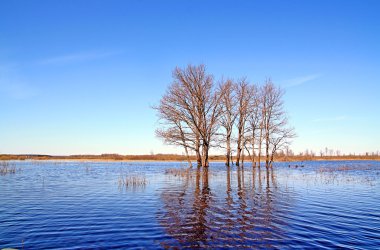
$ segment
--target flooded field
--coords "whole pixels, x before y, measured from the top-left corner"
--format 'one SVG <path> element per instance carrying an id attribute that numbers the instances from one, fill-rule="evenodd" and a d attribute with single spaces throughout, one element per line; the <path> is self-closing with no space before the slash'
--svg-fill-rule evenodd
<path id="1" fill-rule="evenodd" d="M 185 163 L 141 163 L 115 162 L 111 163 L 89 162 L 46 162 L 21 161 L 0 164 L 0 248 L 48 249 L 61 248 L 67 249 L 164 248 L 275 248 L 279 249 L 332 248 L 380 249 L 380 161 L 277 163 L 272 171 L 267 172 L 265 167 L 253 169 L 247 163 L 245 167 L 227 169 L 223 163 L 212 163 L 208 171 L 195 168 L 187 171 Z"/>

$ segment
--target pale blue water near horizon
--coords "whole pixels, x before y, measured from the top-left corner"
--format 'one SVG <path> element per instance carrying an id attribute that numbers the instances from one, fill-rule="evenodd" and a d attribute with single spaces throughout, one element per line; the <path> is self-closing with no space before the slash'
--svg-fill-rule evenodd
<path id="1" fill-rule="evenodd" d="M 0 175 L 0 249 L 6 247 L 30 249 L 129 249 L 204 248 L 303 249 L 334 249 L 338 248 L 357 249 L 380 249 L 380 161 L 328 161 L 293 163 L 277 163 L 272 171 L 253 169 L 248 164 L 243 168 L 232 167 L 230 171 L 221 163 L 212 163 L 208 171 L 194 169 L 188 172 L 172 170 L 186 168 L 185 163 L 165 162 L 87 162 L 15 161 L 10 164 L 16 168 L 15 174 Z M 120 185 L 120 176 L 133 176 L 146 179 L 146 184 L 133 187 Z M 293 168 L 297 164 L 305 167 Z"/>

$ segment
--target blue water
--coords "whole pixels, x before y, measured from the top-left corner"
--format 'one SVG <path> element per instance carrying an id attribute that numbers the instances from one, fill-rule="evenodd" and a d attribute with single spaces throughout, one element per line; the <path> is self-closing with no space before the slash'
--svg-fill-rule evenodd
<path id="1" fill-rule="evenodd" d="M 169 169 L 185 169 L 185 163 L 144 163 L 54 162 L 20 161 L 11 163 L 17 172 L 0 175 L 0 249 L 6 247 L 30 249 L 76 249 L 185 248 L 225 248 L 290 249 L 321 248 L 380 249 L 380 162 L 369 161 L 359 162 L 312 162 L 276 164 L 273 171 L 253 169 L 248 165 L 243 168 L 232 167 L 229 172 L 221 163 L 212 163 L 208 171 L 194 169 L 179 175 Z M 130 186 L 120 185 L 120 177 L 133 176 L 146 180 L 145 184 Z M 338 170 L 348 166 L 350 170 Z M 335 171 L 323 171 L 323 169 L 332 169 Z M 305 166 L 295 168 L 296 164 Z"/>

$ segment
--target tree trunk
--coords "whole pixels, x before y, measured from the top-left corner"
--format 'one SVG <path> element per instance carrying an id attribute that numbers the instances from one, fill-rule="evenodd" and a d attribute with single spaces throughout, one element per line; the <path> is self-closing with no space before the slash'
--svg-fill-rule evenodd
<path id="1" fill-rule="evenodd" d="M 261 164 L 261 160 L 262 146 L 262 130 L 263 132 L 262 128 L 260 128 L 260 132 L 259 143 L 259 147 L 258 151 L 259 149 L 258 156 L 258 166 L 260 169 Z"/>
<path id="2" fill-rule="evenodd" d="M 238 166 L 240 165 L 240 161 L 241 151 L 241 147 L 239 146 L 238 145 L 237 152 L 235 165 Z"/>
<path id="3" fill-rule="evenodd" d="M 245 158 L 244 150 L 242 150 L 242 157 L 241 164 L 242 162 L 241 166 L 243 167 L 244 166 L 244 162 Z"/>
<path id="4" fill-rule="evenodd" d="M 255 156 L 255 140 L 254 133 L 253 131 L 252 140 L 252 157 L 251 155 L 252 165 L 254 167 L 256 167 Z"/>
<path id="5" fill-rule="evenodd" d="M 230 139 L 231 141 L 230 135 L 227 135 L 226 142 L 227 145 L 226 146 L 227 150 L 226 148 L 226 162 L 225 164 L 228 168 L 230 165 L 230 159 L 231 151 L 231 147 L 230 143 L 231 145 Z"/>
<path id="6" fill-rule="evenodd" d="M 245 139 L 243 136 L 243 145 L 241 153 L 241 163 L 242 163 L 241 165 L 243 168 L 244 164 L 244 160 L 245 156 L 244 152 L 245 144 Z"/>
<path id="7" fill-rule="evenodd" d="M 197 161 L 197 167 L 203 166 L 202 165 L 202 159 L 200 151 L 200 142 L 199 135 L 197 135 L 196 138 L 196 142 L 195 149 Z"/>
<path id="8" fill-rule="evenodd" d="M 269 166 L 272 168 L 272 166 L 274 159 L 274 155 L 273 152 L 270 158 Z"/>
<path id="9" fill-rule="evenodd" d="M 270 158 L 269 151 L 269 132 L 267 132 L 266 135 L 266 166 L 268 169 L 269 165 L 269 156 Z"/>
<path id="10" fill-rule="evenodd" d="M 197 150 L 196 151 L 197 165 L 198 167 L 202 166 L 202 159 L 199 149 Z"/>
<path id="11" fill-rule="evenodd" d="M 237 150 L 236 161 L 235 165 L 238 166 L 240 165 L 240 158 L 242 149 L 241 146 L 241 130 L 239 130 L 239 132 L 237 144 Z"/>
<path id="12" fill-rule="evenodd" d="M 276 147 L 274 147 L 272 151 L 272 154 L 271 154 L 269 166 L 272 168 L 272 167 L 274 160 L 274 156 L 276 151 Z"/>
<path id="13" fill-rule="evenodd" d="M 204 143 L 202 146 L 202 165 L 203 167 L 207 167 L 209 166 L 209 162 L 208 155 L 209 148 L 207 143 Z"/>

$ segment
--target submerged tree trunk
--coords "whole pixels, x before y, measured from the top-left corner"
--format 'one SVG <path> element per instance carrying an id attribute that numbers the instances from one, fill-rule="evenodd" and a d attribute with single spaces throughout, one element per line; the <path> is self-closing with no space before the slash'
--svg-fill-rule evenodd
<path id="1" fill-rule="evenodd" d="M 240 127 L 238 133 L 237 147 L 236 160 L 236 166 L 240 166 L 240 162 L 241 154 L 243 149 L 242 148 L 242 136 L 243 138 L 242 134 L 244 129 L 243 127 Z"/>
<path id="2" fill-rule="evenodd" d="M 230 166 L 231 158 L 231 136 L 233 128 L 237 115 L 236 109 L 238 100 L 236 97 L 235 92 L 236 84 L 231 80 L 225 80 L 220 86 L 221 98 L 221 102 L 220 100 L 222 112 L 219 118 L 219 122 L 221 127 L 225 129 L 225 134 L 221 135 L 223 136 L 222 142 L 225 142 L 226 146 L 225 160 L 225 164 L 228 168 Z"/>
<path id="3" fill-rule="evenodd" d="M 261 127 L 260 130 L 259 142 L 258 155 L 258 165 L 259 169 L 261 165 L 261 161 L 262 147 L 262 131 L 263 131 Z"/>
<path id="4" fill-rule="evenodd" d="M 241 153 L 244 148 L 244 139 L 243 141 L 245 130 L 245 125 L 249 110 L 250 98 L 251 100 L 252 96 L 249 90 L 249 86 L 247 82 L 245 80 L 241 80 L 236 87 L 237 98 L 239 99 L 238 110 L 238 122 L 237 127 L 238 131 L 237 140 L 237 147 L 236 166 L 240 166 L 240 161 Z"/>
<path id="5" fill-rule="evenodd" d="M 196 136 L 195 150 L 196 154 L 197 166 L 198 167 L 202 166 L 202 159 L 200 151 L 200 141 L 198 133 Z"/>
<path id="6" fill-rule="evenodd" d="M 197 167 L 201 167 L 202 165 L 202 159 L 201 154 L 199 148 L 196 150 L 197 165 Z"/>
<path id="7" fill-rule="evenodd" d="M 244 152 L 245 150 L 244 149 L 246 146 L 246 141 L 244 137 L 244 133 L 243 135 L 242 138 L 242 142 L 243 146 L 242 144 L 241 157 L 241 164 L 242 162 L 241 166 L 244 166 L 245 155 Z"/>
<path id="8" fill-rule="evenodd" d="M 208 157 L 209 149 L 207 144 L 203 144 L 202 147 L 202 166 L 205 167 L 209 167 L 209 161 Z"/>
<path id="9" fill-rule="evenodd" d="M 255 136 L 253 131 L 252 140 L 252 154 L 251 159 L 253 168 L 254 167 L 256 167 L 255 156 Z"/>
<path id="10" fill-rule="evenodd" d="M 265 144 L 266 148 L 266 166 L 268 169 L 269 165 L 269 158 L 270 160 L 269 149 L 270 144 L 269 137 L 269 133 L 266 133 L 266 146 Z"/>
<path id="11" fill-rule="evenodd" d="M 269 166 L 271 169 L 274 161 L 274 154 L 273 152 L 270 158 Z"/>
<path id="12" fill-rule="evenodd" d="M 226 142 L 226 161 L 225 165 L 228 167 L 230 166 L 230 162 L 231 158 L 230 160 L 231 152 L 231 140 L 230 135 L 227 135 Z"/>
<path id="13" fill-rule="evenodd" d="M 245 158 L 244 150 L 242 150 L 242 151 L 241 155 L 242 153 L 241 164 L 242 162 L 241 166 L 243 167 L 244 166 L 244 162 Z"/>
<path id="14" fill-rule="evenodd" d="M 196 152 L 197 164 L 198 167 L 202 166 L 202 159 L 201 155 L 199 151 L 199 148 Z"/>
<path id="15" fill-rule="evenodd" d="M 239 166 L 240 165 L 239 161 L 240 163 L 241 150 L 242 152 L 240 139 L 239 137 L 237 149 L 236 160 L 236 166 Z"/>

